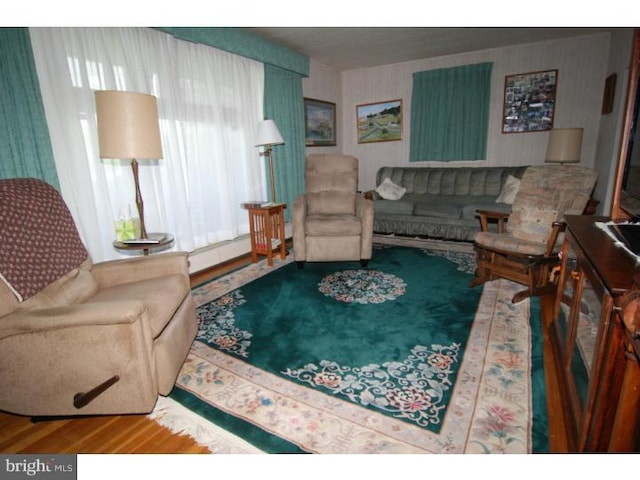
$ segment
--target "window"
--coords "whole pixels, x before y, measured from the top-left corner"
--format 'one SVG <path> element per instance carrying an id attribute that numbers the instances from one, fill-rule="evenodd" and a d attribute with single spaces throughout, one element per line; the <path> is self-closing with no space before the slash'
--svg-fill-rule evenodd
<path id="1" fill-rule="evenodd" d="M 95 90 L 113 89 L 149 93 L 157 97 L 164 158 L 151 162 L 140 161 L 140 180 L 147 230 L 171 232 L 176 238 L 175 249 L 191 251 L 209 244 L 231 239 L 248 232 L 247 216 L 240 206 L 243 201 L 265 197 L 264 167 L 253 144 L 256 125 L 262 118 L 264 78 L 264 69 L 261 63 L 204 45 L 179 40 L 168 34 L 146 28 L 31 28 L 30 33 L 62 193 L 74 216 L 84 240 L 95 261 L 119 256 L 112 246 L 115 235 L 114 224 L 122 208 L 130 205 L 135 213 L 133 177 L 128 162 L 99 159 L 95 113 Z"/>

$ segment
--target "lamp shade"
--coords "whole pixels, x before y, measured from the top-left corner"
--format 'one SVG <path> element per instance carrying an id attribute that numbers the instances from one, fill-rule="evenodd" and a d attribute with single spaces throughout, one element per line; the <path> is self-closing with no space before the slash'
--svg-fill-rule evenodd
<path id="1" fill-rule="evenodd" d="M 95 91 L 99 144 L 99 154 L 101 158 L 125 159 L 157 159 L 162 158 L 162 154 L 156 97 L 148 94 L 119 91 Z"/>
<path id="2" fill-rule="evenodd" d="M 580 161 L 583 130 L 582 128 L 568 128 L 564 129 L 552 129 L 550 132 L 545 160 L 545 162 L 556 163 L 576 163 Z"/>
<path id="3" fill-rule="evenodd" d="M 259 122 L 256 135 L 255 146 L 274 145 L 284 144 L 284 141 L 276 124 L 273 120 L 265 120 L 260 122 Z"/>

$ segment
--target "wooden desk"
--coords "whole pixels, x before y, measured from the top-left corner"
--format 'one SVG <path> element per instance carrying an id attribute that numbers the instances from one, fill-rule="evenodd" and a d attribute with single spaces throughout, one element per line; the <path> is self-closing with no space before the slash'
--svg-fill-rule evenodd
<path id="1" fill-rule="evenodd" d="M 634 285 L 634 280 L 640 273 L 640 268 L 632 257 L 621 248 L 616 247 L 612 238 L 594 223 L 607 222 L 609 217 L 565 216 L 567 228 L 562 254 L 563 260 L 553 323 L 550 330 L 556 366 L 560 380 L 559 394 L 562 399 L 569 452 L 638 451 L 637 427 L 640 417 L 637 407 L 640 403 L 640 393 L 637 382 L 640 377 L 636 355 L 630 355 L 631 350 L 617 303 Z"/>
<path id="2" fill-rule="evenodd" d="M 259 206 L 251 204 L 242 204 L 242 207 L 248 211 L 249 215 L 250 234 L 253 264 L 258 261 L 258 255 L 266 255 L 268 265 L 273 266 L 273 256 L 274 252 L 280 252 L 280 258 L 284 260 L 287 254 L 285 242 L 284 223 L 284 210 L 287 204 L 281 203 L 269 205 L 263 205 Z"/>

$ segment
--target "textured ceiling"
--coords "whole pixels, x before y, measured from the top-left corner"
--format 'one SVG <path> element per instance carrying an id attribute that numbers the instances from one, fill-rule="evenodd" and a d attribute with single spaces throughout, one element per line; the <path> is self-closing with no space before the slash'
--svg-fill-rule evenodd
<path id="1" fill-rule="evenodd" d="M 610 28 L 560 28 L 542 27 L 538 28 L 526 27 L 521 28 L 457 27 L 313 27 L 256 27 L 247 29 L 255 34 L 304 54 L 322 63 L 340 70 L 344 70 L 390 64 L 514 45 L 595 33 L 610 30 Z"/>

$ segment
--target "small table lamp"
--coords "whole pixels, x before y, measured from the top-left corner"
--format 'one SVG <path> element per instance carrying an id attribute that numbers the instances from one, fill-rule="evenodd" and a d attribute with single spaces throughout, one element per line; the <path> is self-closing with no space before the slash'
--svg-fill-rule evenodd
<path id="1" fill-rule="evenodd" d="M 258 123 L 255 147 L 265 146 L 265 150 L 258 155 L 263 156 L 267 156 L 269 160 L 271 187 L 271 201 L 276 202 L 273 166 L 272 157 L 272 145 L 277 145 L 284 144 L 284 141 L 274 120 L 265 120 Z"/>
<path id="2" fill-rule="evenodd" d="M 134 178 L 136 195 L 136 203 L 139 215 L 142 239 L 147 239 L 147 234 L 144 219 L 144 207 L 139 185 L 138 172 L 138 160 L 145 159 L 159 159 L 163 156 L 160 135 L 156 97 L 148 94 L 119 91 L 96 91 L 96 105 L 100 158 L 125 159 L 130 159 Z"/>
<path id="3" fill-rule="evenodd" d="M 550 132 L 545 160 L 548 163 L 577 163 L 580 161 L 583 130 L 582 128 L 565 128 L 563 129 L 552 129 Z"/>

